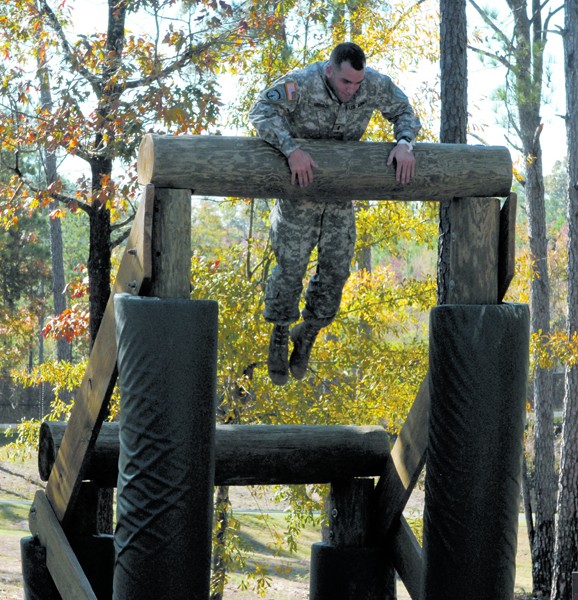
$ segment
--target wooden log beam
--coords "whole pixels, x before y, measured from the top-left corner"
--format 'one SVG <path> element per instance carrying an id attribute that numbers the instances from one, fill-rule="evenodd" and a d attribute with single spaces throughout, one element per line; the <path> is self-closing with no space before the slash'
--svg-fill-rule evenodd
<path id="1" fill-rule="evenodd" d="M 421 583 L 423 567 L 422 558 L 422 551 L 419 543 L 409 525 L 402 515 L 398 528 L 392 533 L 391 544 L 391 554 L 394 567 L 402 580 L 412 600 L 419 600 L 421 591 Z"/>
<path id="2" fill-rule="evenodd" d="M 333 482 L 326 504 L 328 516 L 328 527 L 324 528 L 323 542 L 313 544 L 311 555 L 310 600 L 336 600 L 367 599 L 396 600 L 395 573 L 392 564 L 386 560 L 386 552 L 373 544 L 373 527 L 371 522 L 374 479 L 363 478 Z"/>
<path id="3" fill-rule="evenodd" d="M 376 525 L 379 537 L 384 544 L 388 542 L 392 530 L 396 527 L 414 488 L 424 465 L 427 447 L 427 437 L 430 400 L 429 397 L 428 380 L 426 376 L 421 386 L 406 420 L 393 446 L 391 453 L 387 458 L 387 462 L 375 489 L 376 517 Z"/>
<path id="4" fill-rule="evenodd" d="M 389 436 L 383 428 L 376 426 L 323 426 L 217 425 L 216 438 L 216 466 L 215 485 L 262 485 L 280 483 L 290 484 L 305 483 L 324 483 L 352 477 L 369 477 L 382 472 L 389 453 Z M 117 423 L 104 423 L 102 427 L 85 474 L 86 478 L 103 487 L 115 487 L 118 473 L 119 440 Z M 44 422 L 41 426 L 39 446 L 39 469 L 42 480 L 46 480 L 52 469 L 66 427 L 66 423 Z"/>
<path id="5" fill-rule="evenodd" d="M 305 189 L 292 185 L 286 157 L 259 138 L 196 135 L 166 136 L 147 134 L 141 142 L 138 159 L 138 177 L 141 184 L 152 184 L 162 188 L 190 189 L 196 195 L 271 198 L 277 197 L 326 201 L 362 200 L 439 200 L 466 197 L 508 196 L 512 181 L 512 160 L 506 147 L 421 143 L 415 145 L 416 175 L 410 184 L 406 186 L 396 183 L 394 166 L 386 167 L 387 157 L 393 147 L 392 143 L 315 140 L 301 140 L 302 148 L 310 153 L 318 164 L 313 183 Z"/>

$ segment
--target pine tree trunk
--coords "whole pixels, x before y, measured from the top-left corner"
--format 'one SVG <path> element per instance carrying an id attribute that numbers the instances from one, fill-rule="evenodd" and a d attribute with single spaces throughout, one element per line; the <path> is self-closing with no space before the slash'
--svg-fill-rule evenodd
<path id="1" fill-rule="evenodd" d="M 547 367 L 541 367 L 536 359 L 533 387 L 534 391 L 535 430 L 535 469 L 534 486 L 536 497 L 534 543 L 532 549 L 532 564 L 534 593 L 548 594 L 550 589 L 554 538 L 556 491 L 555 466 L 554 461 L 553 396 L 553 382 L 551 370 Z M 547 259 L 547 241 L 541 149 L 539 139 L 539 114 L 527 114 L 525 119 L 521 118 L 524 150 L 527 157 L 526 180 L 526 194 L 531 257 L 534 263 L 535 274 L 531 283 L 531 330 L 534 334 L 541 332 L 544 337 L 550 334 L 550 289 Z"/>
<path id="2" fill-rule="evenodd" d="M 514 73 L 515 79 L 514 87 L 518 116 L 518 124 L 526 165 L 526 183 L 525 188 L 531 257 L 535 271 L 531 283 L 530 301 L 531 313 L 531 333 L 548 336 L 550 332 L 550 289 L 547 256 L 548 245 L 544 201 L 544 190 L 542 156 L 540 141 L 541 125 L 540 114 L 542 95 L 543 61 L 543 32 L 540 2 L 532 0 L 530 12 L 526 0 L 509 0 L 509 4 L 514 18 L 515 62 Z M 536 359 L 534 383 L 535 437 L 535 492 L 536 496 L 534 541 L 532 552 L 533 591 L 535 595 L 548 595 L 550 590 L 552 561 L 554 546 L 554 517 L 556 494 L 554 455 L 553 409 L 552 405 L 553 383 L 550 369 L 540 366 Z"/>
<path id="3" fill-rule="evenodd" d="M 568 365 L 566 369 L 560 476 L 558 484 L 557 521 L 551 595 L 552 600 L 572 600 L 572 572 L 578 570 L 578 459 L 578 366 Z M 578 332 L 578 113 L 569 107 L 575 107 L 578 100 L 578 0 L 567 0 L 566 6 L 564 46 L 567 112 L 566 123 L 568 146 L 568 216 L 569 230 L 568 253 L 568 316 L 567 331 L 569 340 Z"/>
<path id="4" fill-rule="evenodd" d="M 440 143 L 467 143 L 467 85 L 468 81 L 467 68 L 467 33 L 466 4 L 465 0 L 440 0 L 440 59 L 441 81 L 441 116 Z M 439 232 L 437 278 L 437 288 L 438 304 L 446 304 L 450 279 L 450 252 L 451 226 L 449 213 L 450 201 L 440 202 L 439 215 Z"/>

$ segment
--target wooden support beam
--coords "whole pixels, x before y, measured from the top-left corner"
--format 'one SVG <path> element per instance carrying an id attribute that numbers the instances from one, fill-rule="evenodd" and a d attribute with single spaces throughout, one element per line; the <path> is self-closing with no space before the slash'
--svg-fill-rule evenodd
<path id="1" fill-rule="evenodd" d="M 412 600 L 420 600 L 421 590 L 421 581 L 423 568 L 422 559 L 422 552 L 418 541 L 406 520 L 403 516 L 399 522 L 398 528 L 393 532 L 391 540 L 391 554 L 393 565 L 403 582 Z"/>
<path id="2" fill-rule="evenodd" d="M 374 544 L 371 505 L 374 483 L 372 479 L 343 479 L 332 483 L 327 506 L 329 525 L 324 531 L 324 542 L 313 544 L 311 556 L 310 600 L 339 600 L 364 599 L 396 600 L 395 573 L 386 551 Z"/>
<path id="3" fill-rule="evenodd" d="M 86 371 L 74 404 L 66 432 L 46 489 L 46 495 L 53 507 L 59 521 L 64 524 L 77 495 L 91 452 L 99 432 L 117 376 L 116 363 L 115 323 L 112 299 L 115 293 L 127 292 L 135 294 L 151 279 L 151 244 L 153 213 L 154 187 L 149 185 L 144 189 L 141 201 L 108 304 L 90 355 Z"/>
<path id="4" fill-rule="evenodd" d="M 427 438 L 429 410 L 429 398 L 428 381 L 427 376 L 420 388 L 406 420 L 394 444 L 390 455 L 376 487 L 376 524 L 379 537 L 383 544 L 387 544 L 393 525 L 399 522 L 406 504 L 416 484 L 424 464 L 427 447 Z"/>
<path id="5" fill-rule="evenodd" d="M 57 588 L 63 600 L 98 600 L 90 584 L 70 545 L 57 517 L 43 491 L 37 491 L 30 513 L 30 528 L 32 533 L 38 537 L 42 546 L 46 548 L 46 564 Z"/>
<path id="6" fill-rule="evenodd" d="M 325 483 L 344 478 L 376 476 L 382 472 L 389 455 L 389 437 L 385 430 L 378 426 L 305 426 L 261 425 L 216 425 L 216 456 L 215 485 L 257 485 L 311 483 Z M 119 429 L 117 423 L 103 423 L 91 460 L 84 475 L 101 487 L 116 487 L 119 451 Z M 45 422 L 41 425 L 39 447 L 39 470 L 42 480 L 49 478 L 67 423 Z"/>
<path id="7" fill-rule="evenodd" d="M 190 189 L 196 195 L 269 198 L 276 197 L 327 201 L 360 200 L 438 200 L 467 196 L 471 197 L 506 196 L 510 193 L 512 178 L 512 160 L 506 147 L 419 143 L 414 148 L 417 164 L 416 173 L 411 183 L 404 186 L 396 182 L 394 166 L 386 167 L 387 158 L 394 145 L 390 143 L 318 140 L 300 140 L 301 147 L 311 154 L 318 164 L 313 183 L 305 189 L 292 185 L 286 157 L 259 138 L 251 138 L 201 135 L 163 136 L 147 134 L 141 144 L 138 160 L 139 183 L 169 188 Z"/>

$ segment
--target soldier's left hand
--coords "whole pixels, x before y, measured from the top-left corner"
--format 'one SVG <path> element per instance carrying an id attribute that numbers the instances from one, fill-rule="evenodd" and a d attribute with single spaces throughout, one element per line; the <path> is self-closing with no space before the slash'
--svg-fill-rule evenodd
<path id="1" fill-rule="evenodd" d="M 396 181 L 405 185 L 409 183 L 415 174 L 415 157 L 413 152 L 409 151 L 407 144 L 398 144 L 393 149 L 388 156 L 387 166 L 392 165 L 395 159 L 396 165 Z"/>

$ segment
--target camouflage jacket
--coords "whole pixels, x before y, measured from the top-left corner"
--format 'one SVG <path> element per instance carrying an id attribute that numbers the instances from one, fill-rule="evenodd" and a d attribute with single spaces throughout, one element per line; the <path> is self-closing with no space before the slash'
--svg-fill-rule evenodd
<path id="1" fill-rule="evenodd" d="M 270 87 L 263 91 L 249 113 L 249 117 L 260 137 L 288 156 L 300 146 L 295 138 L 313 139 L 358 140 L 362 137 L 375 110 L 379 110 L 394 126 L 394 135 L 397 140 L 405 136 L 413 140 L 421 128 L 421 123 L 415 115 L 406 95 L 397 87 L 389 77 L 370 68 L 365 68 L 365 77 L 356 94 L 346 103 L 341 103 L 327 83 L 325 75 L 326 62 L 317 62 L 303 69 L 292 72 L 280 78 Z"/>

